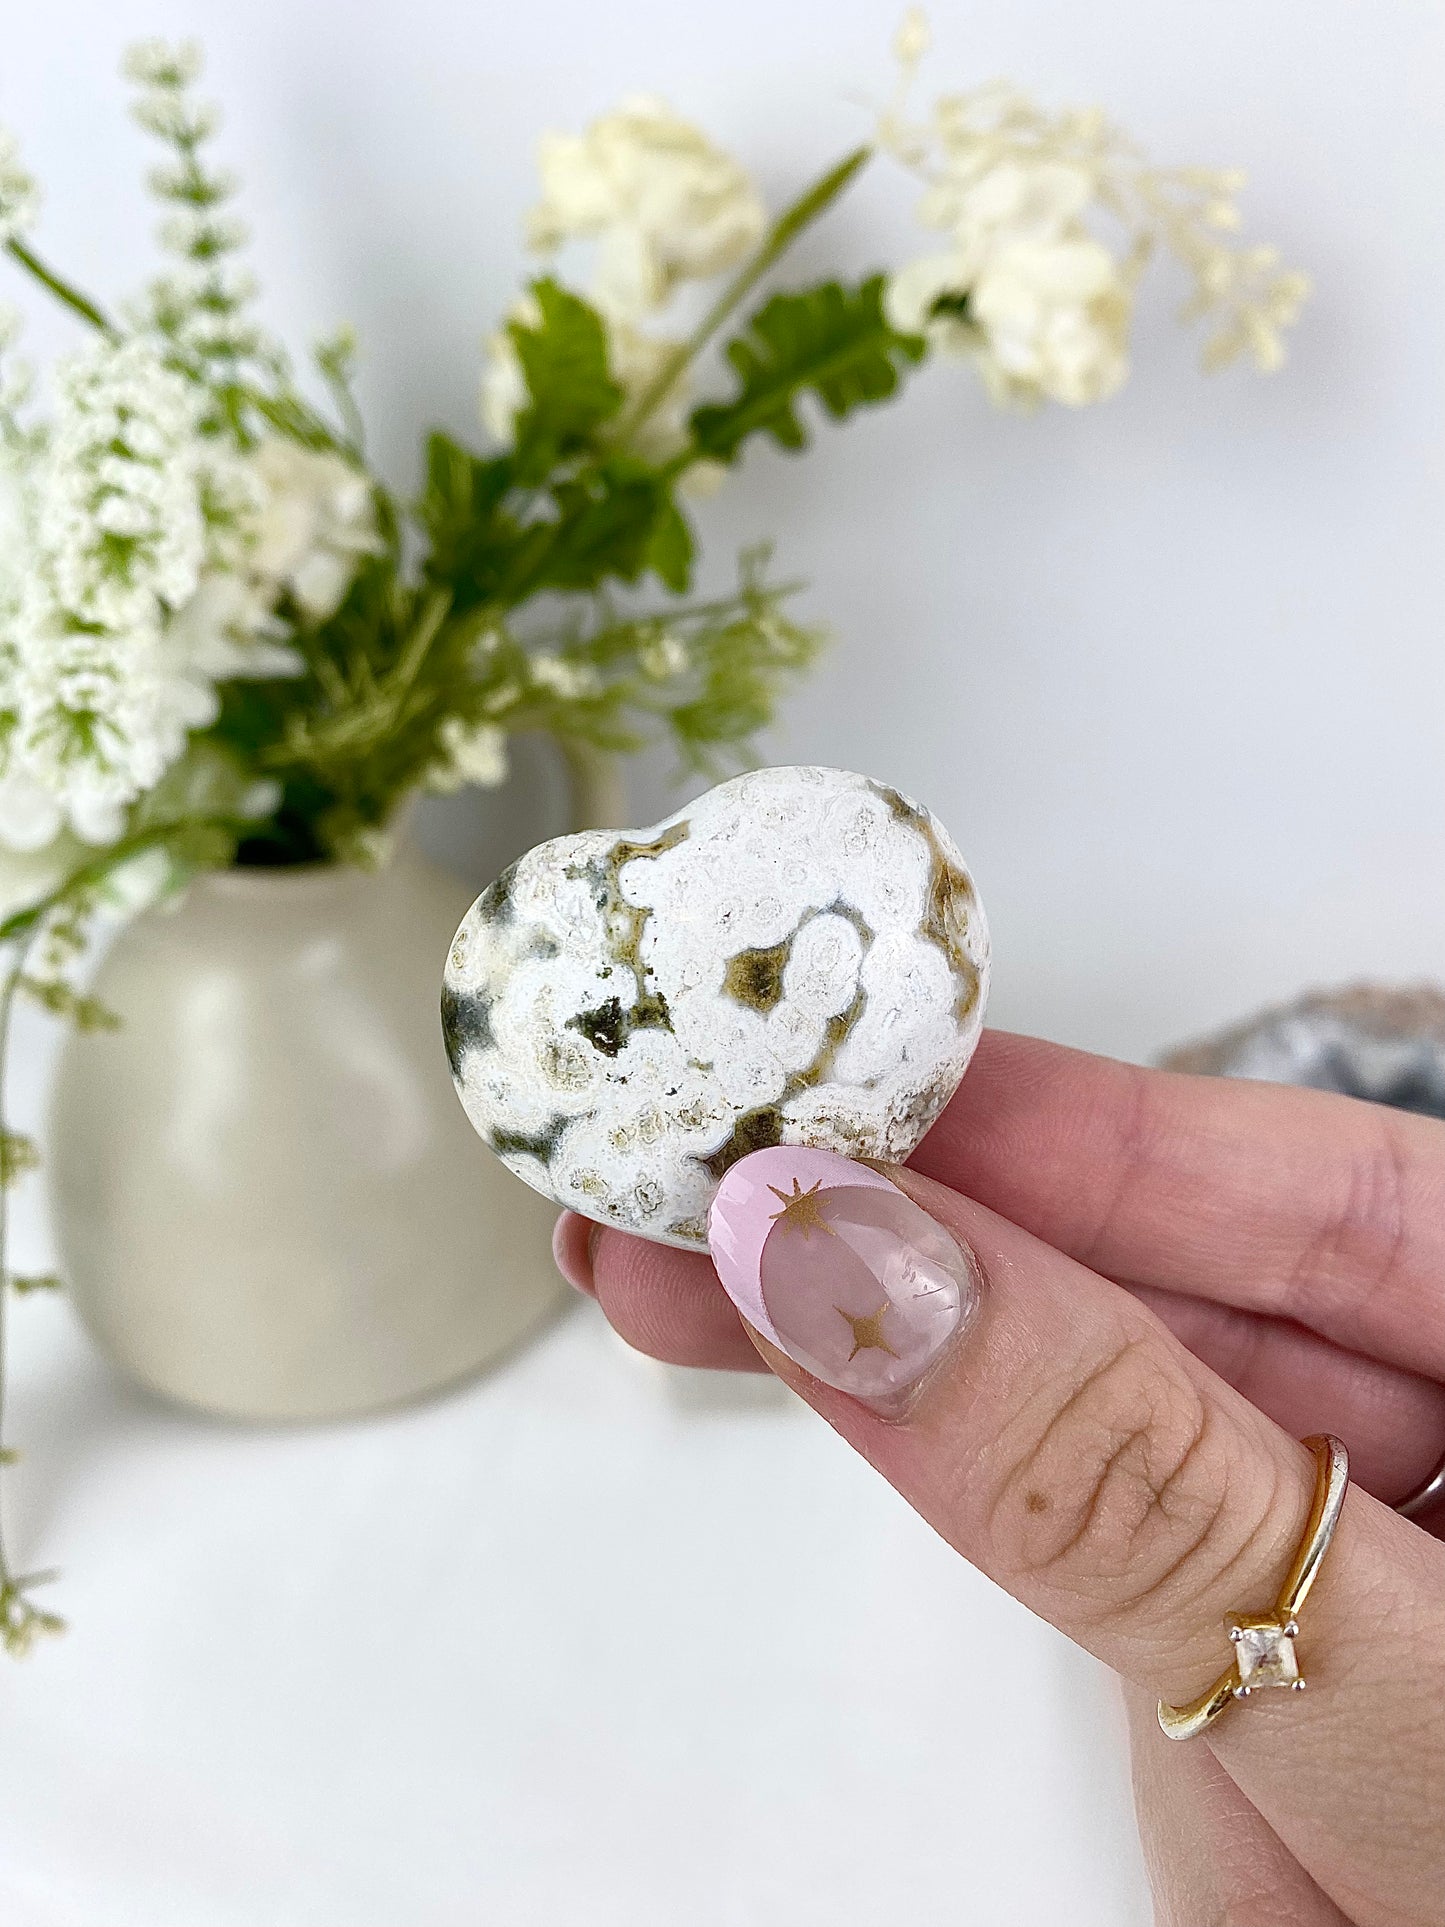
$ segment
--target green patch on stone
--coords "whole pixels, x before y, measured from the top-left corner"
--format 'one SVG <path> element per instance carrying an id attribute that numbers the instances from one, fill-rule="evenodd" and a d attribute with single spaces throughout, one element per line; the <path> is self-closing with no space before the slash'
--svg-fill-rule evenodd
<path id="1" fill-rule="evenodd" d="M 728 1138 L 715 1152 L 699 1160 L 715 1180 L 720 1180 L 735 1163 L 755 1151 L 775 1146 L 782 1142 L 783 1118 L 780 1106 L 775 1104 L 755 1108 L 739 1115 Z"/>
<path id="2" fill-rule="evenodd" d="M 522 1156 L 534 1157 L 545 1165 L 549 1165 L 570 1119 L 558 1115 L 538 1131 L 530 1133 L 500 1129 L 489 1134 L 488 1141 L 496 1154 L 504 1158 Z"/>
<path id="3" fill-rule="evenodd" d="M 790 940 L 768 948 L 751 949 L 737 953 L 727 961 L 723 986 L 724 992 L 737 1002 L 762 1014 L 766 1014 L 776 1007 L 783 997 L 783 974 L 792 949 Z"/>
<path id="4" fill-rule="evenodd" d="M 459 992 L 444 984 L 441 996 L 441 1021 L 444 1041 L 453 1076 L 460 1077 L 462 1061 L 468 1051 L 488 1049 L 496 1043 L 491 1024 L 491 1000 L 475 992 Z"/>
<path id="5" fill-rule="evenodd" d="M 959 985 L 954 1014 L 960 1026 L 968 1020 L 977 1004 L 981 988 L 979 972 L 969 952 L 968 937 L 976 902 L 971 880 L 945 850 L 930 815 L 889 786 L 874 782 L 870 786 L 896 818 L 921 835 L 930 853 L 930 871 L 919 932 L 942 951 Z"/>
<path id="6" fill-rule="evenodd" d="M 638 1031 L 648 1029 L 672 1031 L 672 1020 L 666 998 L 660 992 L 644 991 L 631 1006 L 624 1006 L 620 998 L 613 996 L 594 1008 L 580 1012 L 567 1020 L 566 1027 L 578 1031 L 601 1055 L 616 1059 L 630 1037 Z"/>

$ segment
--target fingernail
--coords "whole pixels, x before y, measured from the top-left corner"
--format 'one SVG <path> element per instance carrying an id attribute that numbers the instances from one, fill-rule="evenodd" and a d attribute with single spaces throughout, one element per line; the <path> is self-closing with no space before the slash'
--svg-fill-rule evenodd
<path id="1" fill-rule="evenodd" d="M 574 1212 L 564 1211 L 557 1220 L 552 1235 L 552 1252 L 557 1268 L 565 1280 L 583 1295 L 595 1296 L 593 1265 L 593 1239 L 598 1227 Z"/>
<path id="2" fill-rule="evenodd" d="M 712 1258 L 725 1289 L 753 1328 L 816 1378 L 857 1398 L 886 1400 L 913 1385 L 974 1316 L 981 1295 L 977 1268 L 956 1240 L 881 1173 L 831 1152 L 779 1146 L 755 1152 L 731 1166 L 720 1185 L 708 1216 Z"/>

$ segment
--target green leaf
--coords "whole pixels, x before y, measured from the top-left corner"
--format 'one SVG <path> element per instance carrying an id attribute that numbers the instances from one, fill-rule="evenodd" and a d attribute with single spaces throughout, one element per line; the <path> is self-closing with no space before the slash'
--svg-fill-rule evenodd
<path id="1" fill-rule="evenodd" d="M 516 419 L 514 461 L 518 481 L 541 480 L 561 462 L 592 449 L 599 429 L 620 411 L 625 395 L 609 371 L 606 327 L 600 315 L 584 300 L 547 277 L 532 283 L 531 293 L 542 318 L 535 326 L 521 319 L 510 321 L 507 329 L 520 361 L 530 401 Z"/>
<path id="2" fill-rule="evenodd" d="M 24 1134 L 0 1127 L 0 1187 L 7 1188 L 28 1172 L 38 1168 L 40 1161 L 39 1151 L 33 1140 Z"/>
<path id="3" fill-rule="evenodd" d="M 431 542 L 426 571 L 433 580 L 455 585 L 470 581 L 485 582 L 489 552 L 497 543 L 499 531 L 515 538 L 515 525 L 501 515 L 502 505 L 513 482 L 513 464 L 509 457 L 479 458 L 439 430 L 429 436 L 426 447 L 426 486 L 417 512 Z"/>
<path id="4" fill-rule="evenodd" d="M 667 589 L 676 594 L 686 594 L 691 582 L 695 546 L 690 524 L 670 495 L 662 503 L 652 530 L 647 551 L 647 565 Z"/>
<path id="5" fill-rule="evenodd" d="M 120 1017 L 97 999 L 81 992 L 62 978 L 23 974 L 17 980 L 17 986 L 50 1014 L 70 1023 L 83 1034 L 120 1028 Z"/>
<path id="6" fill-rule="evenodd" d="M 18 1294 L 22 1295 L 37 1292 L 57 1292 L 63 1289 L 63 1279 L 56 1273 L 32 1274 L 19 1274 L 11 1273 L 9 1280 L 10 1287 Z"/>
<path id="7" fill-rule="evenodd" d="M 728 343 L 726 353 L 740 380 L 739 392 L 728 404 L 700 406 L 690 418 L 696 456 L 731 462 L 747 437 L 764 431 L 790 451 L 806 447 L 807 433 L 796 407 L 804 393 L 813 393 L 832 417 L 840 420 L 855 408 L 885 400 L 895 392 L 905 369 L 925 358 L 924 339 L 894 331 L 883 312 L 884 278 L 880 273 L 851 289 L 833 281 L 803 292 L 775 294 L 750 320 L 744 332 Z"/>
<path id="8" fill-rule="evenodd" d="M 509 608 L 538 592 L 583 593 L 593 591 L 609 578 L 635 583 L 647 568 L 658 565 L 671 570 L 675 582 L 684 560 L 677 524 L 681 519 L 664 476 L 624 456 L 585 467 L 576 477 L 550 486 L 556 516 L 529 525 L 498 591 L 498 600 Z"/>

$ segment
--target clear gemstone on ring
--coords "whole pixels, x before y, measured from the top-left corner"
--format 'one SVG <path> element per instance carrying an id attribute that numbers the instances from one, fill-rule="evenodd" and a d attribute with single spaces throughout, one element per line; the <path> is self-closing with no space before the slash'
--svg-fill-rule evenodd
<path id="1" fill-rule="evenodd" d="M 1241 1698 L 1254 1691 L 1269 1687 L 1302 1688 L 1305 1683 L 1300 1673 L 1295 1647 L 1298 1628 L 1293 1621 L 1280 1622 L 1276 1618 L 1235 1616 L 1230 1622 L 1230 1638 L 1234 1645 L 1238 1676 L 1235 1694 Z"/>

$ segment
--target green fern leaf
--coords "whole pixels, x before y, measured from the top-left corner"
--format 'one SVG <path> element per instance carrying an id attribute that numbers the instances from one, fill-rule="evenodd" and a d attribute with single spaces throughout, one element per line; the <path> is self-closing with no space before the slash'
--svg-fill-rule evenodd
<path id="1" fill-rule="evenodd" d="M 796 407 L 803 394 L 812 392 L 834 419 L 842 419 L 855 408 L 885 400 L 896 391 L 905 368 L 924 359 L 926 345 L 922 338 L 894 331 L 883 312 L 884 276 L 874 275 L 853 289 L 833 281 L 803 292 L 775 294 L 751 319 L 745 331 L 728 344 L 726 353 L 741 382 L 737 395 L 725 404 L 699 407 L 690 419 L 697 456 L 732 462 L 741 444 L 754 433 L 768 433 L 787 450 L 802 449 L 808 434 Z"/>

